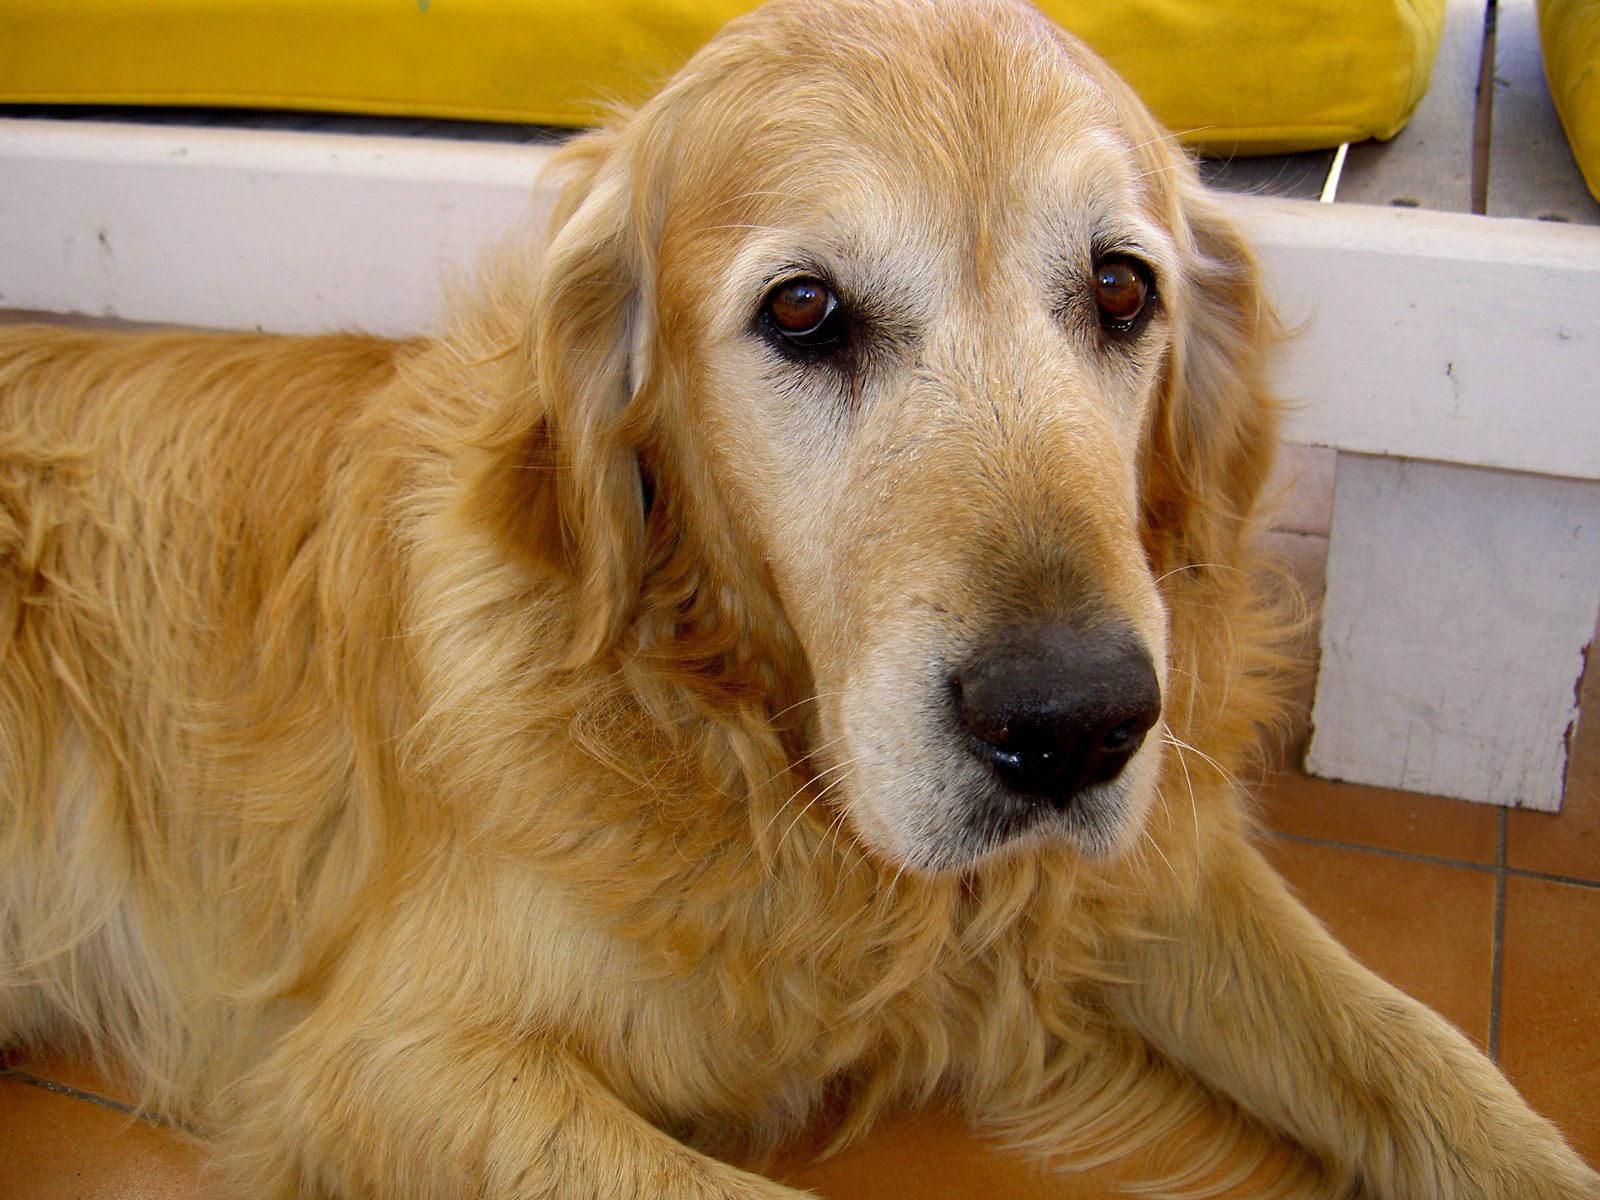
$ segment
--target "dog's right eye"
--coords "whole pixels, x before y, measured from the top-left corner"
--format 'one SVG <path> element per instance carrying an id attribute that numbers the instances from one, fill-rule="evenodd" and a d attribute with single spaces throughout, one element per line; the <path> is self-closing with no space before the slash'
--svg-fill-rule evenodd
<path id="1" fill-rule="evenodd" d="M 826 282 L 816 277 L 802 276 L 779 283 L 767 294 L 762 311 L 769 326 L 788 344 L 803 349 L 820 349 L 842 342 L 844 332 L 843 317 L 839 299 Z"/>

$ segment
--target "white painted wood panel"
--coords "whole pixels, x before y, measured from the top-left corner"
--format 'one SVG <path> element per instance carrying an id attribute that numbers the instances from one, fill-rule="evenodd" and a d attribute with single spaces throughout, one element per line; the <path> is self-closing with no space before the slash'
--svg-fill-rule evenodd
<path id="1" fill-rule="evenodd" d="M 1238 206 L 1270 276 L 1279 310 L 1292 323 L 1305 323 L 1285 356 L 1280 389 L 1297 404 L 1287 433 L 1293 440 L 1364 453 L 1404 456 L 1583 478 L 1600 478 L 1600 421 L 1596 415 L 1596 380 L 1600 380 L 1600 232 L 1598 228 L 1392 208 L 1240 201 Z"/>
<path id="2" fill-rule="evenodd" d="M 1569 734 L 1578 714 L 1577 689 L 1600 603 L 1600 484 L 1430 463 L 1341 454 L 1338 464 L 1321 641 L 1322 656 L 1307 763 L 1313 773 L 1350 781 L 1551 812 L 1561 806 Z"/>
<path id="3" fill-rule="evenodd" d="M 443 281 L 470 268 L 486 246 L 535 217 L 535 181 L 549 148 L 367 136 L 82 122 L 0 120 L 0 306 L 212 327 L 299 332 L 352 328 L 399 335 L 433 327 L 439 318 Z"/>

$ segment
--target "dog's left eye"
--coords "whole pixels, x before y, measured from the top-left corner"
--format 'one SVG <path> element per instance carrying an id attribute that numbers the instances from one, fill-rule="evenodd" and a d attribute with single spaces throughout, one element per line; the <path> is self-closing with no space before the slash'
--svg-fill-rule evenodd
<path id="1" fill-rule="evenodd" d="M 1126 332 L 1130 330 L 1148 305 L 1152 288 L 1150 269 L 1141 262 L 1126 255 L 1116 254 L 1102 257 L 1094 266 L 1094 295 L 1101 325 L 1115 332 Z"/>
<path id="2" fill-rule="evenodd" d="M 806 349 L 817 349 L 838 343 L 843 337 L 842 313 L 838 298 L 825 281 L 810 275 L 784 281 L 773 288 L 766 297 L 762 311 L 771 328 L 791 345 Z"/>

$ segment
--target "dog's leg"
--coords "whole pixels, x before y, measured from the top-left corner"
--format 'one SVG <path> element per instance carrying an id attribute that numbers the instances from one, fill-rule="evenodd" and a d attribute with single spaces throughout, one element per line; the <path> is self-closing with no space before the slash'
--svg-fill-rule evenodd
<path id="1" fill-rule="evenodd" d="M 1356 1193 L 1388 1200 L 1591 1200 L 1600 1196 L 1600 1177 L 1581 1162 L 1550 1123 L 1536 1115 L 1485 1057 L 1441 1018 L 1357 964 L 1307 913 L 1252 846 L 1233 835 L 1205 848 L 1198 892 L 1186 905 L 1166 904 L 1149 937 L 1128 949 L 1129 984 L 1112 990 L 1113 1008 L 1161 1052 L 1271 1126 L 1283 1131 L 1347 1177 Z"/>
<path id="2" fill-rule="evenodd" d="M 394 1200 L 534 1200 L 801 1200 L 805 1195 L 690 1150 L 633 1112 L 564 1048 L 499 1029 L 474 1031 L 464 1018 L 422 1013 L 403 1025 L 349 1026 L 316 1013 L 289 1035 L 238 1096 L 238 1116 L 220 1149 L 219 1164 L 235 1193 L 255 1197 L 388 1197 Z"/>

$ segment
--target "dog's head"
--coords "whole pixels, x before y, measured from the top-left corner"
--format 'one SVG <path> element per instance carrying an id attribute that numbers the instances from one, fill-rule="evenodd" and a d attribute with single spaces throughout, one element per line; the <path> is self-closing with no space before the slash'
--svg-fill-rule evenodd
<path id="1" fill-rule="evenodd" d="M 577 608 L 571 663 L 623 650 L 695 685 L 766 694 L 769 715 L 800 701 L 810 765 L 869 849 L 914 870 L 959 866 L 1029 837 L 1057 836 L 1100 854 L 1128 839 L 1157 787 L 1164 707 L 1172 705 L 1172 588 L 1162 580 L 1227 567 L 1267 466 L 1271 410 L 1257 383 L 1264 324 L 1250 257 L 1202 193 L 1191 168 L 1115 75 L 1031 9 L 1003 0 L 783 0 L 731 25 L 641 111 L 567 151 L 570 185 L 535 300 L 528 406 L 506 416 L 474 487 L 510 552 L 570 578 Z"/>

